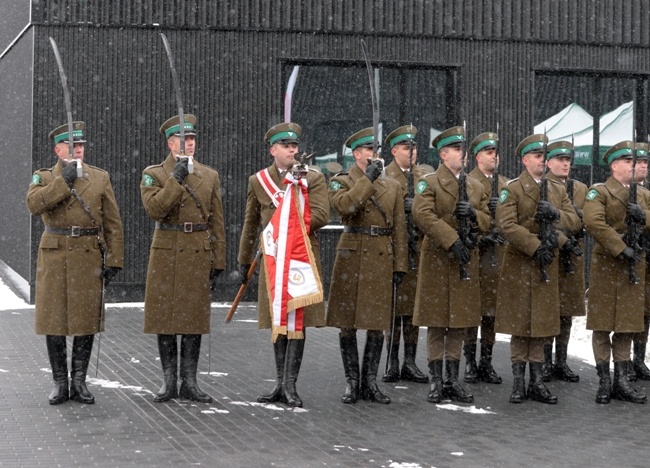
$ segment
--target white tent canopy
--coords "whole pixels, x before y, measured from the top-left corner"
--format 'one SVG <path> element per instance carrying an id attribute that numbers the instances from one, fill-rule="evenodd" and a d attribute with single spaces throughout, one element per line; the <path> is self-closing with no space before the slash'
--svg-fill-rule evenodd
<path id="1" fill-rule="evenodd" d="M 576 103 L 572 103 L 558 113 L 545 120 L 534 127 L 534 133 L 539 134 L 546 132 L 549 142 L 565 140 L 570 141 L 572 135 L 593 127 L 593 117 L 580 106 Z"/>

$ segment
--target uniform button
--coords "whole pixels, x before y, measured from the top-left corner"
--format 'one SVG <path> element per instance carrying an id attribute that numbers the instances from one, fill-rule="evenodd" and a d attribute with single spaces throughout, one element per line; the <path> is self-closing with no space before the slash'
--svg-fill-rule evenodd
<path id="1" fill-rule="evenodd" d="M 179 252 L 183 252 L 183 249 L 179 249 Z"/>
<path id="2" fill-rule="evenodd" d="M 367 208 L 366 211 L 368 214 L 370 211 L 370 209 Z"/>
<path id="3" fill-rule="evenodd" d="M 197 249 L 196 248 L 195 253 L 199 253 L 199 249 Z"/>
<path id="4" fill-rule="evenodd" d="M 180 207 L 184 207 L 184 203 L 182 203 L 181 202 Z"/>
<path id="5" fill-rule="evenodd" d="M 68 250 L 71 251 L 73 250 L 72 247 L 68 247 Z"/>
<path id="6" fill-rule="evenodd" d="M 369 251 L 367 250 L 369 249 L 365 248 L 363 250 L 364 253 L 367 253 Z"/>

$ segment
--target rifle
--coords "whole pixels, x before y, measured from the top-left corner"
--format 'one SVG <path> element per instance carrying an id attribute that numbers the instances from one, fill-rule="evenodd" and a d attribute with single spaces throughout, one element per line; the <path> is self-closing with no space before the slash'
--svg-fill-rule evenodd
<path id="1" fill-rule="evenodd" d="M 382 167 L 381 179 L 385 178 L 385 169 L 384 160 L 380 158 L 378 154 L 379 144 L 379 123 L 380 117 L 379 108 L 377 100 L 377 92 L 374 79 L 374 71 L 369 59 L 367 47 L 365 41 L 361 40 L 363 54 L 369 78 L 373 116 L 373 151 L 372 153 L 374 158 L 373 162 L 378 161 L 381 163 Z"/>
<path id="2" fill-rule="evenodd" d="M 538 237 L 541 241 L 541 245 L 553 245 L 554 230 L 553 229 L 552 221 L 544 217 L 538 217 L 539 230 Z M 540 184 L 540 202 L 544 201 L 548 203 L 548 180 L 546 176 L 547 170 L 547 145 L 546 128 L 544 132 L 543 149 L 543 154 L 544 168 Z M 546 268 L 546 264 L 541 259 L 539 260 L 541 281 L 546 283 L 550 283 L 550 278 Z"/>
<path id="3" fill-rule="evenodd" d="M 467 185 L 467 177 L 464 168 L 467 154 L 466 135 L 466 124 L 464 120 L 463 125 L 463 133 L 461 164 L 460 172 L 458 178 L 459 188 L 457 206 L 461 202 L 468 202 Z M 476 245 L 475 238 L 469 218 L 456 214 L 457 228 L 457 232 L 462 243 L 466 247 L 471 251 Z M 459 262 L 460 278 L 463 282 L 471 279 L 465 263 Z"/>
<path id="4" fill-rule="evenodd" d="M 225 323 L 230 323 L 231 320 L 245 292 L 250 281 L 254 274 L 261 257 L 262 253 L 261 247 L 257 252 L 255 257 L 249 268 L 247 273 L 246 282 L 241 285 L 237 294 L 225 319 Z"/>
<path id="5" fill-rule="evenodd" d="M 409 270 L 417 270 L 416 260 L 418 235 L 413 219 L 412 211 L 410 209 L 406 214 L 406 218 L 408 241 L 408 254 Z M 413 144 L 412 139 L 409 138 L 409 170 L 407 173 L 407 197 L 413 200 L 414 194 L 414 185 L 413 162 L 412 163 L 413 155 Z M 412 128 L 410 130 L 412 133 Z"/>
<path id="6" fill-rule="evenodd" d="M 632 216 L 626 216 L 625 222 L 627 226 L 627 231 L 623 238 L 623 239 L 627 246 L 632 248 L 635 253 L 640 253 L 642 249 L 639 244 L 641 233 L 641 227 Z M 637 160 L 636 135 L 636 128 L 634 134 L 634 138 L 632 152 L 632 174 L 629 186 L 629 197 L 628 204 L 637 204 L 637 185 L 635 179 L 635 168 Z M 632 257 L 628 262 L 629 282 L 635 285 L 640 283 L 639 279 L 636 273 L 636 260 Z"/>
<path id="7" fill-rule="evenodd" d="M 565 273 L 570 274 L 574 274 L 575 272 L 571 258 L 572 253 L 569 251 L 560 251 L 560 260 L 563 266 Z M 574 202 L 574 180 L 570 178 L 570 171 L 566 182 L 566 188 L 568 197 L 573 205 Z M 571 169 L 575 157 L 574 140 L 574 136 L 572 133 L 571 150 L 569 154 L 570 161 L 569 164 L 569 172 Z M 582 227 L 578 234 L 569 236 L 569 242 L 574 243 L 577 247 L 577 239 L 582 237 Z"/>
<path id="8" fill-rule="evenodd" d="M 496 227 L 496 206 L 490 205 L 491 229 L 490 237 L 494 240 L 489 243 L 490 265 L 492 267 L 497 267 L 496 252 L 496 244 L 503 244 L 504 240 Z M 500 150 L 499 129 L 499 124 L 497 121 L 496 130 L 496 135 L 495 158 L 496 162 L 494 170 L 492 174 L 491 187 L 491 198 L 499 198 L 499 166 L 500 162 L 499 155 Z"/>

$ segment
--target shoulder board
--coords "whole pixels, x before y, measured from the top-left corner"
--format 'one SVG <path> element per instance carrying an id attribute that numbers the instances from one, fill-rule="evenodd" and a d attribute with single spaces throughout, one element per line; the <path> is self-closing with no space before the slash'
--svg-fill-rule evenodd
<path id="1" fill-rule="evenodd" d="M 422 176 L 423 178 L 426 177 L 433 176 L 437 174 L 434 172 L 430 172 L 432 173 L 428 173 Z"/>
<path id="2" fill-rule="evenodd" d="M 514 182 L 518 181 L 519 178 L 515 178 L 510 180 L 505 183 L 505 186 L 507 186 Z"/>
<path id="3" fill-rule="evenodd" d="M 336 173 L 333 177 L 344 176 L 348 175 L 350 173 L 346 172 L 338 172 L 340 173 Z"/>
<path id="4" fill-rule="evenodd" d="M 606 184 L 602 182 L 600 183 L 594 183 L 590 188 L 594 187 L 603 186 Z"/>
<path id="5" fill-rule="evenodd" d="M 161 167 L 164 165 L 161 163 L 159 164 L 151 165 L 145 168 L 144 171 L 146 171 L 155 168 Z"/>
<path id="6" fill-rule="evenodd" d="M 88 164 L 83 164 L 86 166 L 94 170 L 101 171 L 99 172 L 107 173 L 107 171 L 101 168 Z"/>
<path id="7" fill-rule="evenodd" d="M 308 166 L 308 170 L 318 173 L 322 173 L 319 167 L 317 166 Z"/>

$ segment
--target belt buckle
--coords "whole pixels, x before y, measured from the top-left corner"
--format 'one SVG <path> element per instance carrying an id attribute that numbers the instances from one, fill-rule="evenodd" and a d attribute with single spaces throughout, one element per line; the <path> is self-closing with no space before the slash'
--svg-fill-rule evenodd
<path id="1" fill-rule="evenodd" d="M 379 226 L 375 225 L 371 225 L 370 228 L 370 236 L 378 236 L 379 234 Z"/>
<path id="2" fill-rule="evenodd" d="M 70 236 L 73 237 L 78 237 L 80 236 L 81 228 L 80 226 L 72 226 L 71 228 L 71 232 Z"/>
<path id="3" fill-rule="evenodd" d="M 183 232 L 186 233 L 192 233 L 193 231 L 193 223 L 191 222 L 185 222 L 183 226 Z"/>

